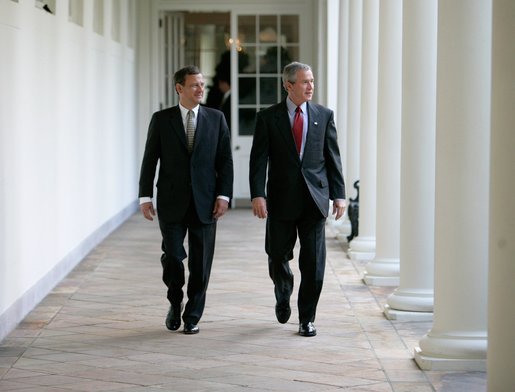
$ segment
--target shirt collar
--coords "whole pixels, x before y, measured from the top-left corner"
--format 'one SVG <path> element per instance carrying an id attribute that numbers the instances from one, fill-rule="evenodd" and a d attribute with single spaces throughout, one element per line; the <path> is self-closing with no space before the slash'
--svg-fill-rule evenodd
<path id="1" fill-rule="evenodd" d="M 297 106 L 288 96 L 286 99 L 286 102 L 288 110 L 289 113 L 294 114 L 297 107 Z M 303 113 L 305 114 L 307 109 L 307 102 L 305 102 L 301 104 L 300 107 Z"/>
<path id="2" fill-rule="evenodd" d="M 182 104 L 179 103 L 179 107 L 181 112 L 182 118 L 185 119 L 188 113 L 189 109 L 185 108 Z M 200 105 L 198 105 L 191 109 L 194 113 L 195 114 L 195 118 L 198 118 L 198 114 Z"/>

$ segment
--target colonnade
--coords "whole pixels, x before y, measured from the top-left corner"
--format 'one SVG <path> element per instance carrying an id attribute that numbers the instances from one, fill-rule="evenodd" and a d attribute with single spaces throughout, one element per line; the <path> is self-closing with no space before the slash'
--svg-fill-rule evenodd
<path id="1" fill-rule="evenodd" d="M 385 305 L 384 315 L 391 319 L 414 320 L 433 320 L 432 328 L 421 339 L 413 354 L 419 367 L 428 370 L 486 370 L 488 354 L 489 391 L 515 390 L 515 376 L 511 357 L 515 349 L 515 312 L 509 301 L 515 297 L 514 209 L 510 202 L 515 192 L 514 130 L 515 72 L 515 2 L 508 0 L 435 0 L 413 1 L 391 0 L 345 0 L 340 3 L 340 18 L 349 24 L 340 36 L 339 72 L 348 79 L 339 81 L 345 100 L 345 121 L 337 125 L 345 128 L 343 145 L 345 171 L 360 180 L 359 236 L 349 242 L 349 258 L 367 261 L 363 279 L 366 284 L 397 286 Z"/>

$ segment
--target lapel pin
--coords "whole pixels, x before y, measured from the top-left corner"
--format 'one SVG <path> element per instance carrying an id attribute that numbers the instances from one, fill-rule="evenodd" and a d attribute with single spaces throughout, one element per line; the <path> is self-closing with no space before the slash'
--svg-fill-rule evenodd
<path id="1" fill-rule="evenodd" d="M 315 126 L 318 125 L 318 122 L 315 121 L 314 124 Z"/>

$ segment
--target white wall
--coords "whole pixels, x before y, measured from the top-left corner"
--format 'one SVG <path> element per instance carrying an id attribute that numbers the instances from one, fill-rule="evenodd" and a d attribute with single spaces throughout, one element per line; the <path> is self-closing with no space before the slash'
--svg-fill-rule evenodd
<path id="1" fill-rule="evenodd" d="M 134 48 L 127 45 L 127 1 L 122 4 L 121 42 L 111 40 L 111 1 L 105 1 L 104 36 L 93 33 L 93 1 L 84 2 L 84 27 L 68 22 L 68 0 L 57 0 L 55 16 L 36 8 L 32 0 L 9 1 L 3 0 L 0 6 L 0 146 L 0 340 L 52 289 L 99 241 L 136 209 L 137 179 L 139 168 L 139 140 L 136 110 L 136 76 Z"/>

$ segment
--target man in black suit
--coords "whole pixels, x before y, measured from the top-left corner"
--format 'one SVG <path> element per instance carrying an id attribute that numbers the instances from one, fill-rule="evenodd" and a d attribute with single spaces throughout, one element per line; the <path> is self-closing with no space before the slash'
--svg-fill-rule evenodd
<path id="1" fill-rule="evenodd" d="M 187 288 L 188 299 L 182 316 L 185 334 L 199 333 L 198 323 L 203 313 L 215 246 L 216 222 L 227 211 L 233 184 L 233 165 L 230 142 L 230 134 L 223 113 L 200 105 L 204 92 L 204 79 L 199 69 L 193 65 L 178 70 L 174 75 L 175 87 L 179 97 L 179 105 L 154 113 L 150 123 L 141 170 L 139 185 L 140 208 L 145 218 L 151 220 L 155 214 L 152 201 L 156 164 L 160 162 L 157 186 L 157 209 L 160 229 L 162 234 L 162 253 L 163 280 L 168 288 L 167 297 L 171 305 L 165 321 L 168 330 L 178 330 L 181 324 L 181 316 L 184 293 L 185 275 L 183 260 L 188 257 L 189 278 Z M 188 256 L 182 245 L 188 231 Z"/>
<path id="2" fill-rule="evenodd" d="M 325 238 L 325 223 L 329 210 L 329 200 L 333 199 L 333 212 L 338 220 L 345 211 L 345 187 L 333 113 L 330 109 L 309 102 L 312 98 L 314 87 L 313 73 L 309 65 L 295 62 L 286 65 L 283 72 L 283 85 L 288 94 L 285 100 L 258 113 L 250 158 L 250 172 L 249 176 L 253 213 L 260 218 L 267 218 L 265 246 L 269 261 L 269 273 L 275 287 L 276 305 L 275 309 L 277 320 L 281 323 L 287 323 L 291 313 L 289 300 L 293 290 L 293 274 L 289 266 L 289 260 L 293 259 L 293 250 L 298 235 L 300 243 L 299 264 L 301 279 L 298 296 L 299 332 L 300 336 L 316 336 L 316 329 L 314 324 L 316 309 L 322 288 L 326 257 Z"/>
<path id="3" fill-rule="evenodd" d="M 221 75 L 218 80 L 219 89 L 223 94 L 222 98 L 220 102 L 219 109 L 223 112 L 228 125 L 229 129 L 231 129 L 231 93 L 230 76 Z"/>

